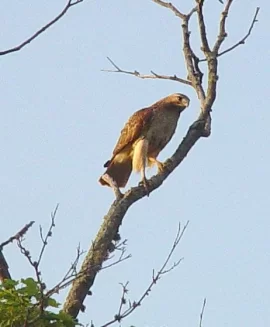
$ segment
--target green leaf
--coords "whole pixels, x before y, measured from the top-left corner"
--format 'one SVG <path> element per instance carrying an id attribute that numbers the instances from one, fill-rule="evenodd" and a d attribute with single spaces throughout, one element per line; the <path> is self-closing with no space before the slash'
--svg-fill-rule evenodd
<path id="1" fill-rule="evenodd" d="M 56 300 L 52 298 L 48 298 L 47 301 L 47 305 L 55 308 L 58 308 L 60 305 Z"/>
<path id="2" fill-rule="evenodd" d="M 31 297 L 32 296 L 37 297 L 40 293 L 38 282 L 36 281 L 32 278 L 29 278 L 25 279 L 21 279 L 21 283 L 27 286 L 26 287 L 22 287 L 17 291 L 20 293 Z"/>
<path id="3" fill-rule="evenodd" d="M 0 289 L 5 288 L 3 289 L 8 289 L 12 288 L 15 289 L 15 285 L 16 287 L 19 283 L 19 281 L 17 281 L 10 279 L 5 279 L 0 286 Z"/>

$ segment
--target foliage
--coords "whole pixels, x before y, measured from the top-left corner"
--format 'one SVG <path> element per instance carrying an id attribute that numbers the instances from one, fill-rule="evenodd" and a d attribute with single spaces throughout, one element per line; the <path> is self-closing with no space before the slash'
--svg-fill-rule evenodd
<path id="1" fill-rule="evenodd" d="M 57 327 L 71 327 L 79 325 L 72 317 L 60 310 L 57 310 L 60 305 L 56 300 L 51 297 L 44 297 L 39 283 L 32 278 L 26 278 L 19 281 L 8 279 L 4 280 L 0 287 L 0 327 L 19 327 L 23 326 L 32 327 L 44 327 L 48 326 Z"/>

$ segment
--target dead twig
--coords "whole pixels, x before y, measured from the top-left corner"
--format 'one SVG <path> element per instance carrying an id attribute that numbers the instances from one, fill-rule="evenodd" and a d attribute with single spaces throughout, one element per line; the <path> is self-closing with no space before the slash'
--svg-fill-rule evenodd
<path id="1" fill-rule="evenodd" d="M 30 37 L 24 41 L 20 44 L 12 48 L 6 50 L 0 51 L 0 56 L 2 55 L 6 55 L 10 53 L 19 51 L 20 50 L 35 39 L 41 34 L 54 24 L 65 15 L 68 10 L 73 6 L 78 4 L 79 3 L 84 1 L 82 0 L 78 0 L 72 1 L 74 0 L 68 0 L 67 4 L 66 5 L 60 13 L 52 20 L 41 28 L 35 33 Z"/>
<path id="2" fill-rule="evenodd" d="M 253 29 L 256 22 L 258 22 L 257 18 L 259 13 L 260 8 L 258 7 L 257 7 L 252 21 L 247 33 L 242 39 L 232 46 L 223 51 L 219 52 L 217 56 L 219 57 L 233 50 L 239 46 L 245 44 L 245 42 L 247 39 L 251 34 Z"/>
<path id="3" fill-rule="evenodd" d="M 131 256 L 130 254 L 125 256 L 125 250 L 126 252 L 125 246 L 126 240 L 119 244 L 119 247 L 115 245 L 115 249 L 121 250 L 121 254 L 119 258 L 115 261 L 107 265 L 100 267 L 101 266 L 95 267 L 89 267 L 85 270 L 81 270 L 77 273 L 77 268 L 79 261 L 79 260 L 85 252 L 80 249 L 80 244 L 77 248 L 77 254 L 75 259 L 72 263 L 70 267 L 67 271 L 63 278 L 52 288 L 46 292 L 45 297 L 49 297 L 54 294 L 67 287 L 77 279 L 81 277 L 90 270 L 98 268 L 96 269 L 102 270 L 113 267 L 114 266 L 132 257 Z M 107 261 L 113 258 L 113 256 L 107 258 Z"/>
<path id="4" fill-rule="evenodd" d="M 129 71 L 123 70 L 113 62 L 113 60 L 108 57 L 107 58 L 108 60 L 112 65 L 115 69 L 116 70 L 110 70 L 102 69 L 103 72 L 118 73 L 122 73 L 135 76 L 142 79 L 159 79 L 176 81 L 187 85 L 191 85 L 191 82 L 182 78 L 180 78 L 175 75 L 171 76 L 167 75 L 161 75 L 156 73 L 152 71 L 151 72 L 152 75 L 142 74 L 137 71 L 138 70 L 133 71 Z"/>
<path id="5" fill-rule="evenodd" d="M 108 327 L 116 322 L 120 322 L 124 318 L 130 315 L 135 309 L 141 305 L 144 300 L 150 293 L 153 287 L 162 276 L 162 275 L 166 274 L 178 266 L 182 259 L 173 264 L 169 269 L 166 269 L 167 266 L 177 246 L 181 240 L 186 229 L 189 223 L 188 221 L 181 230 L 181 224 L 179 224 L 176 237 L 170 250 L 162 266 L 156 274 L 154 270 L 152 274 L 152 279 L 149 285 L 146 289 L 141 296 L 138 301 L 132 301 L 134 302 L 129 301 L 129 305 L 127 309 L 123 311 L 124 304 L 127 304 L 126 294 L 129 292 L 127 288 L 128 282 L 126 284 L 122 284 L 122 295 L 120 301 L 119 309 L 117 314 L 115 314 L 114 318 L 108 322 L 102 325 L 101 327 Z"/>
<path id="6" fill-rule="evenodd" d="M 51 213 L 51 224 L 47 233 L 44 239 L 43 234 L 42 227 L 40 226 L 39 228 L 40 232 L 40 236 L 43 244 L 41 249 L 37 263 L 39 266 L 41 261 L 46 245 L 47 247 L 48 242 L 48 238 L 52 236 L 52 230 L 55 226 L 55 218 L 57 213 L 58 207 L 59 209 L 59 204 L 57 204 L 55 209 L 54 212 Z"/>
<path id="7" fill-rule="evenodd" d="M 154 2 L 162 6 L 171 10 L 174 14 L 182 19 L 186 16 L 178 10 L 172 3 L 159 0 L 151 0 Z"/>
<path id="8" fill-rule="evenodd" d="M 76 256 L 70 267 L 67 271 L 63 278 L 52 288 L 46 292 L 45 296 L 48 297 L 56 293 L 59 293 L 60 290 L 66 287 L 71 284 L 74 280 L 74 279 L 79 277 L 79 275 L 77 271 L 77 267 L 80 257 L 86 252 L 81 250 L 80 245 L 78 245 L 77 250 Z"/>
<path id="9" fill-rule="evenodd" d="M 31 226 L 34 224 L 34 221 L 32 221 L 27 224 L 13 236 L 12 236 L 6 241 L 0 244 L 0 250 L 2 250 L 4 246 L 5 246 L 10 243 L 23 237 Z"/>
<path id="10" fill-rule="evenodd" d="M 202 309 L 200 315 L 199 327 L 202 327 L 202 324 L 204 312 L 206 304 L 206 298 L 204 298 Z"/>
<path id="11" fill-rule="evenodd" d="M 27 259 L 30 264 L 34 269 L 37 280 L 39 286 L 40 294 L 39 308 L 41 313 L 44 311 L 44 298 L 45 300 L 44 293 L 45 288 L 46 290 L 46 285 L 42 282 L 41 273 L 41 272 L 39 269 L 38 262 L 34 261 L 33 260 L 29 250 L 27 250 L 25 246 L 22 244 L 23 240 L 24 239 L 21 238 L 17 239 L 17 244 L 21 252 Z"/>
<path id="12" fill-rule="evenodd" d="M 2 281 L 5 279 L 10 279 L 11 277 L 10 273 L 9 272 L 9 267 L 2 251 L 4 247 L 15 240 L 19 240 L 20 239 L 25 235 L 28 230 L 34 223 L 34 221 L 31 221 L 31 222 L 27 224 L 20 230 L 14 235 L 9 238 L 9 239 L 5 241 L 0 244 L 0 280 Z"/>

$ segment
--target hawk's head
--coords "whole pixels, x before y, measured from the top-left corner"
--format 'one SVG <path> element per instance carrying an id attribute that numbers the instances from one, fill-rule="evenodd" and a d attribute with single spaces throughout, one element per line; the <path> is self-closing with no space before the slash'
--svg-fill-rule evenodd
<path id="1" fill-rule="evenodd" d="M 175 93 L 173 94 L 172 94 L 163 99 L 163 101 L 167 104 L 171 105 L 178 108 L 182 111 L 187 107 L 189 106 L 190 99 L 187 96 L 180 93 Z"/>

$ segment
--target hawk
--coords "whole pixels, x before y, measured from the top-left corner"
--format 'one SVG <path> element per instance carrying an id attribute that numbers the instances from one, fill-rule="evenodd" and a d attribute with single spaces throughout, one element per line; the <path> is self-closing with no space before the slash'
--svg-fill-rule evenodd
<path id="1" fill-rule="evenodd" d="M 113 180 L 114 184 L 119 188 L 125 187 L 132 171 L 141 173 L 142 181 L 148 193 L 145 171 L 146 167 L 150 167 L 156 164 L 160 173 L 164 165 L 156 159 L 160 152 L 167 144 L 171 139 L 176 129 L 178 120 L 182 111 L 188 106 L 190 101 L 188 97 L 179 93 L 175 93 L 160 100 L 149 107 L 139 110 L 132 115 L 127 122 L 122 130 L 118 141 L 113 151 L 111 159 L 107 161 L 103 166 L 107 169 L 104 174 L 100 177 L 99 182 L 103 185 L 112 186 L 109 180 Z"/>

